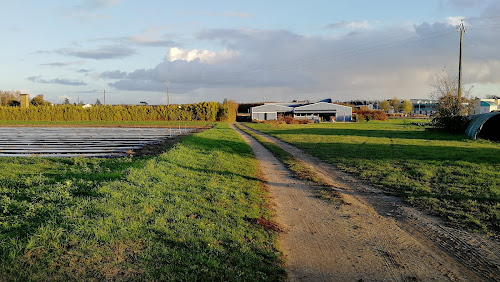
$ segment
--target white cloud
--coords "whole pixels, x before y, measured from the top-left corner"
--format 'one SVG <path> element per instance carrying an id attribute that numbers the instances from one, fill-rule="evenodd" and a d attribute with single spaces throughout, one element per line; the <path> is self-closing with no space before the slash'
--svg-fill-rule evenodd
<path id="1" fill-rule="evenodd" d="M 65 55 L 77 57 L 81 58 L 98 60 L 123 58 L 126 57 L 131 56 L 137 53 L 136 50 L 124 46 L 120 46 L 102 46 L 95 49 L 85 49 L 65 48 L 58 50 L 57 53 Z"/>
<path id="2" fill-rule="evenodd" d="M 73 65 L 81 65 L 85 63 L 84 61 L 74 61 L 70 62 L 61 62 L 45 63 L 40 65 L 46 66 L 63 67 Z"/>
<path id="3" fill-rule="evenodd" d="M 192 61 L 199 59 L 201 62 L 211 64 L 216 63 L 230 59 L 238 55 L 237 52 L 224 49 L 220 52 L 216 52 L 207 50 L 201 50 L 195 49 L 191 50 L 187 50 L 176 47 L 171 47 L 167 53 L 166 58 L 168 61 L 172 62 L 177 60 Z"/>
<path id="4" fill-rule="evenodd" d="M 114 6 L 123 1 L 121 0 L 85 0 L 83 4 L 80 6 L 89 9 L 100 9 L 109 7 Z"/>
<path id="5" fill-rule="evenodd" d="M 246 18 L 251 18 L 252 16 L 251 14 L 242 12 L 236 12 L 232 11 L 226 12 L 222 12 L 202 11 L 197 12 L 189 11 L 181 11 L 176 13 L 179 15 L 185 15 L 206 16 L 223 16 L 227 17 Z"/>
<path id="6" fill-rule="evenodd" d="M 71 86 L 80 86 L 87 85 L 87 83 L 80 81 L 72 80 L 64 78 L 57 78 L 48 80 L 46 79 L 42 79 L 41 76 L 33 76 L 27 78 L 28 80 L 36 83 L 49 84 L 57 84 Z"/>
<path id="7" fill-rule="evenodd" d="M 349 29 L 367 29 L 371 28 L 371 24 L 368 21 L 364 20 L 362 21 L 346 21 L 336 22 L 328 25 L 327 28 L 334 29 L 340 29 L 344 28 Z"/>
<path id="8" fill-rule="evenodd" d="M 462 21 L 465 17 L 458 16 L 456 17 L 447 17 L 446 19 L 448 24 L 454 26 L 456 26 L 460 25 Z"/>
<path id="9" fill-rule="evenodd" d="M 333 37 L 303 35 L 284 30 L 226 29 L 207 29 L 198 33 L 196 38 L 211 45 L 218 44 L 224 49 L 218 52 L 205 49 L 184 49 L 177 47 L 170 48 L 165 60 L 153 68 L 139 69 L 129 72 L 111 72 L 105 75 L 116 80 L 108 84 L 118 90 L 164 92 L 164 80 L 172 81 L 171 92 L 175 95 L 187 94 L 201 101 L 204 94 L 208 100 L 218 97 L 234 98 L 239 101 L 262 101 L 263 96 L 270 100 L 279 100 L 332 98 L 337 100 L 391 98 L 395 96 L 404 99 L 417 97 L 422 98 L 428 97 L 433 90 L 430 85 L 434 76 L 444 67 L 452 68 L 458 65 L 458 32 L 449 22 L 455 19 L 450 18 L 442 22 L 416 24 L 411 31 L 406 25 L 356 31 Z M 467 34 L 464 44 L 464 80 L 473 83 L 499 83 L 497 74 L 500 70 L 500 61 L 497 56 L 499 32 L 494 30 L 476 29 Z M 474 95 L 482 96 L 481 92 L 476 89 Z"/>

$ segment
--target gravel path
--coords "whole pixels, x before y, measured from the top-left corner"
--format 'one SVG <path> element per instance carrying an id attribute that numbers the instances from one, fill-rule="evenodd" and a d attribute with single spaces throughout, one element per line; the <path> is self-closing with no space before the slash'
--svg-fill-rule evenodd
<path id="1" fill-rule="evenodd" d="M 306 154 L 297 148 L 274 138 L 269 138 L 274 142 L 307 164 L 335 189 L 340 192 L 345 203 L 339 207 L 328 203 L 316 197 L 315 190 L 320 189 L 310 183 L 295 179 L 291 174 L 272 154 L 253 138 L 235 128 L 251 146 L 260 164 L 264 179 L 269 187 L 272 199 L 275 205 L 276 219 L 283 227 L 285 231 L 279 236 L 280 247 L 284 253 L 290 281 L 490 281 L 500 280 L 500 266 L 498 242 L 476 235 L 446 227 L 437 219 L 425 215 L 407 206 L 399 199 L 388 195 Z"/>

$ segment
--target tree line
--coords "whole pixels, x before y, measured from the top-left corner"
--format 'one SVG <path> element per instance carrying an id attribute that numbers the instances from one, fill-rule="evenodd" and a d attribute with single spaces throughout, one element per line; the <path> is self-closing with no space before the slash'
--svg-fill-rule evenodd
<path id="1" fill-rule="evenodd" d="M 222 103 L 216 102 L 205 102 L 192 104 L 151 106 L 145 105 L 116 105 L 96 106 L 88 108 L 84 108 L 80 105 L 59 105 L 43 104 L 26 108 L 14 107 L 2 104 L 0 107 L 0 120 L 35 121 L 204 121 L 213 122 L 217 121 L 230 122 L 235 121 L 238 107 L 237 103 L 231 100 L 226 100 Z"/>

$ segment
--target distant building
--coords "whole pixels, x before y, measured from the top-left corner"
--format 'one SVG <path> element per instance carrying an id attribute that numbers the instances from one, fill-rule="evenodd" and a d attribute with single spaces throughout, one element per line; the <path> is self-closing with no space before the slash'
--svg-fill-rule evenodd
<path id="1" fill-rule="evenodd" d="M 374 101 L 360 100 L 352 100 L 354 101 L 346 102 L 347 103 L 353 106 L 354 109 L 360 109 L 364 108 L 369 110 L 373 110 L 376 108 L 378 108 L 378 102 Z"/>
<path id="2" fill-rule="evenodd" d="M 288 103 L 269 103 L 251 108 L 251 120 L 277 120 L 279 115 L 285 115 L 292 116 L 297 119 L 309 119 L 317 122 L 324 121 L 352 121 L 352 107 L 340 105 L 324 101 L 332 101 L 328 99 L 329 100 L 322 100 L 321 102 L 311 103 L 307 101 Z"/>
<path id="3" fill-rule="evenodd" d="M 500 99 L 477 99 L 476 101 L 476 105 L 474 110 L 474 114 L 479 114 L 488 113 L 493 111 L 500 110 Z"/>
<path id="4" fill-rule="evenodd" d="M 292 112 L 294 108 L 288 105 L 284 105 L 272 103 L 268 103 L 261 106 L 257 106 L 250 109 L 251 113 L 251 119 L 254 120 L 277 120 L 279 114 L 287 114 Z"/>
<path id="5" fill-rule="evenodd" d="M 410 99 L 413 105 L 413 114 L 425 115 L 430 116 L 436 112 L 435 108 L 437 104 L 438 100 L 426 99 Z"/>
<path id="6" fill-rule="evenodd" d="M 29 107 L 30 102 L 29 95 L 30 94 L 21 94 L 20 97 L 20 102 L 21 108 L 25 108 Z"/>

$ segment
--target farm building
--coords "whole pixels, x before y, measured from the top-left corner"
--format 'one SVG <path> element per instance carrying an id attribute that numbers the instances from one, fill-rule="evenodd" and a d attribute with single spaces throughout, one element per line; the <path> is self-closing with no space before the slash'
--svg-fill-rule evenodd
<path id="1" fill-rule="evenodd" d="M 316 121 L 351 121 L 352 117 L 352 107 L 340 105 L 327 102 L 319 102 L 315 103 L 292 103 L 288 104 L 274 103 L 269 103 L 264 105 L 251 108 L 251 120 L 276 120 L 279 115 L 285 115 L 292 116 L 297 119 L 308 119 Z"/>
<path id="2" fill-rule="evenodd" d="M 500 109 L 500 99 L 477 99 L 476 101 L 475 114 L 480 114 L 487 113 Z"/>
<path id="3" fill-rule="evenodd" d="M 254 120 L 277 120 L 279 114 L 283 114 L 290 113 L 292 112 L 293 108 L 288 106 L 276 104 L 264 104 L 266 105 L 258 106 L 251 108 L 251 119 Z"/>
<path id="4" fill-rule="evenodd" d="M 352 107 L 346 106 L 324 102 L 316 103 L 297 107 L 293 109 L 294 118 L 299 119 L 311 119 L 317 121 L 351 121 L 352 113 Z"/>

